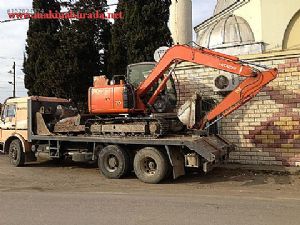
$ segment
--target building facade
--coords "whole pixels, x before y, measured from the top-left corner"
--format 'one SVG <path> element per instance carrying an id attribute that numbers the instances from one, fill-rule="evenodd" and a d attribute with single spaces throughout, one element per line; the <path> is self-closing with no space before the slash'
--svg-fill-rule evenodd
<path id="1" fill-rule="evenodd" d="M 224 48 L 233 48 L 239 46 L 255 44 L 261 44 L 261 51 L 249 51 L 249 54 L 254 53 L 260 53 L 278 51 L 289 49 L 300 49 L 300 34 L 299 30 L 300 20 L 300 0 L 288 0 L 288 5 L 286 1 L 280 0 L 219 0 L 215 8 L 214 15 L 194 28 L 197 35 L 197 43 L 206 47 L 207 47 L 224 51 Z M 244 54 L 248 52 L 239 52 L 239 55 Z M 230 50 L 226 52 L 230 53 Z"/>
<path id="2" fill-rule="evenodd" d="M 234 163 L 271 165 L 300 166 L 300 0 L 294 0 L 284 1 L 280 0 L 219 0 L 215 8 L 214 15 L 194 28 L 197 34 L 197 44 L 226 53 L 239 56 L 243 60 L 271 67 L 277 67 L 280 75 L 266 87 L 252 100 L 229 116 L 223 119 L 219 125 L 220 133 L 237 146 L 236 150 L 230 154 L 230 161 Z M 224 72 L 197 65 L 186 64 L 180 66 L 176 71 L 179 81 L 180 105 L 196 92 L 200 92 L 204 97 L 213 98 L 219 101 L 225 96 L 214 89 L 214 80 L 217 76 L 225 74 Z"/>

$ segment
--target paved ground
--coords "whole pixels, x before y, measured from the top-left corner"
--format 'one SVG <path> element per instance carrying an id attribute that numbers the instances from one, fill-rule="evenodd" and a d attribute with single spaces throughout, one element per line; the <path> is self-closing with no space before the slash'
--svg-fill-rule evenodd
<path id="1" fill-rule="evenodd" d="M 71 224 L 155 224 L 206 224 L 211 225 L 241 224 L 246 225 L 254 224 L 265 225 L 300 224 L 300 175 L 295 175 L 267 173 L 256 173 L 244 170 L 231 170 L 217 169 L 207 175 L 192 174 L 175 181 L 167 181 L 162 184 L 154 185 L 144 184 L 137 180 L 133 175 L 127 179 L 117 180 L 109 180 L 99 175 L 97 169 L 78 164 L 66 164 L 58 166 L 48 162 L 30 165 L 23 168 L 15 168 L 9 165 L 7 157 L 0 154 L 0 225 Z"/>

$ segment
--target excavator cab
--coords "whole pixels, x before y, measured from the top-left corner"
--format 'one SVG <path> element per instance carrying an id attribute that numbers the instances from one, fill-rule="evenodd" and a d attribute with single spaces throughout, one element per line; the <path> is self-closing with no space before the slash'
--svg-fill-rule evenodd
<path id="1" fill-rule="evenodd" d="M 137 88 L 141 82 L 145 80 L 150 72 L 152 71 L 156 64 L 155 62 L 140 62 L 142 63 L 131 64 L 127 66 L 127 71 L 126 75 L 128 82 L 132 84 L 135 88 Z"/>
<path id="2" fill-rule="evenodd" d="M 167 112 L 171 112 L 176 108 L 177 100 L 177 94 L 175 84 L 173 77 L 170 77 L 165 88 L 160 95 L 156 101 L 153 106 L 154 112 L 158 112 L 160 113 Z M 127 79 L 128 83 L 132 84 L 135 89 L 145 80 L 157 64 L 156 62 L 142 62 L 140 63 L 132 64 L 128 65 L 127 70 Z M 151 97 L 152 96 L 162 80 L 161 78 L 157 83 L 152 86 L 152 87 L 144 97 L 143 100 L 146 105 L 146 103 Z"/>

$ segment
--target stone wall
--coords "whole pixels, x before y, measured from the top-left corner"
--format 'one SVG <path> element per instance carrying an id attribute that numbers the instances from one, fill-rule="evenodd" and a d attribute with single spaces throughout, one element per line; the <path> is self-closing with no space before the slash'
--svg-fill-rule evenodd
<path id="1" fill-rule="evenodd" d="M 242 59 L 271 67 L 277 67 L 279 71 L 279 76 L 260 92 L 255 98 L 227 117 L 222 119 L 220 126 L 220 133 L 237 146 L 236 150 L 230 154 L 230 162 L 234 163 L 249 164 L 277 165 L 292 166 L 300 165 L 300 70 L 300 51 L 291 51 L 269 54 L 243 57 Z M 176 73 L 179 81 L 180 105 L 197 91 L 207 97 L 212 97 L 220 101 L 223 97 L 213 91 L 213 79 L 216 75 L 225 73 L 209 68 L 187 64 L 177 68 Z"/>

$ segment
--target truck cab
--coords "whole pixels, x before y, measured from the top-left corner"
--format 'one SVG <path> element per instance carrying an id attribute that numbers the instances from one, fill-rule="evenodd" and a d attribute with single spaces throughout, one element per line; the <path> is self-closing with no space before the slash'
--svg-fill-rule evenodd
<path id="1" fill-rule="evenodd" d="M 12 98 L 6 99 L 1 108 L 0 133 L 0 152 L 5 154 L 9 154 L 10 161 L 12 165 L 19 166 L 23 166 L 25 162 L 35 161 L 36 158 L 32 150 L 32 143 L 30 137 L 37 129 L 36 118 L 36 114 L 41 108 L 46 110 L 50 109 L 56 110 L 57 105 L 65 104 L 69 104 L 69 100 L 49 97 L 44 97 L 30 96 L 32 97 Z"/>
<path id="2" fill-rule="evenodd" d="M 25 160 L 25 156 L 29 149 L 28 140 L 28 129 L 27 131 L 28 125 L 27 118 L 28 112 L 27 103 L 30 97 L 24 97 L 22 98 L 10 98 L 5 101 L 1 108 L 0 133 L 0 144 L 1 148 L 0 151 L 3 153 L 10 153 L 10 157 L 11 163 L 16 165 L 18 164 L 22 165 Z"/>
<path id="3" fill-rule="evenodd" d="M 0 129 L 4 132 L 4 136 L 11 133 L 15 132 L 15 130 L 26 130 L 27 128 L 27 101 L 27 97 L 23 98 L 13 98 L 7 99 L 3 105 L 2 106 L 1 114 Z M 2 131 L 0 135 L 1 141 L 2 139 Z"/>
<path id="4" fill-rule="evenodd" d="M 6 100 L 2 106 L 1 114 L 0 127 L 0 142 L 3 144 L 10 138 L 13 136 L 18 136 L 25 140 L 26 140 L 28 135 L 27 130 L 27 105 L 28 97 L 23 97 L 25 98 L 11 98 Z"/>

